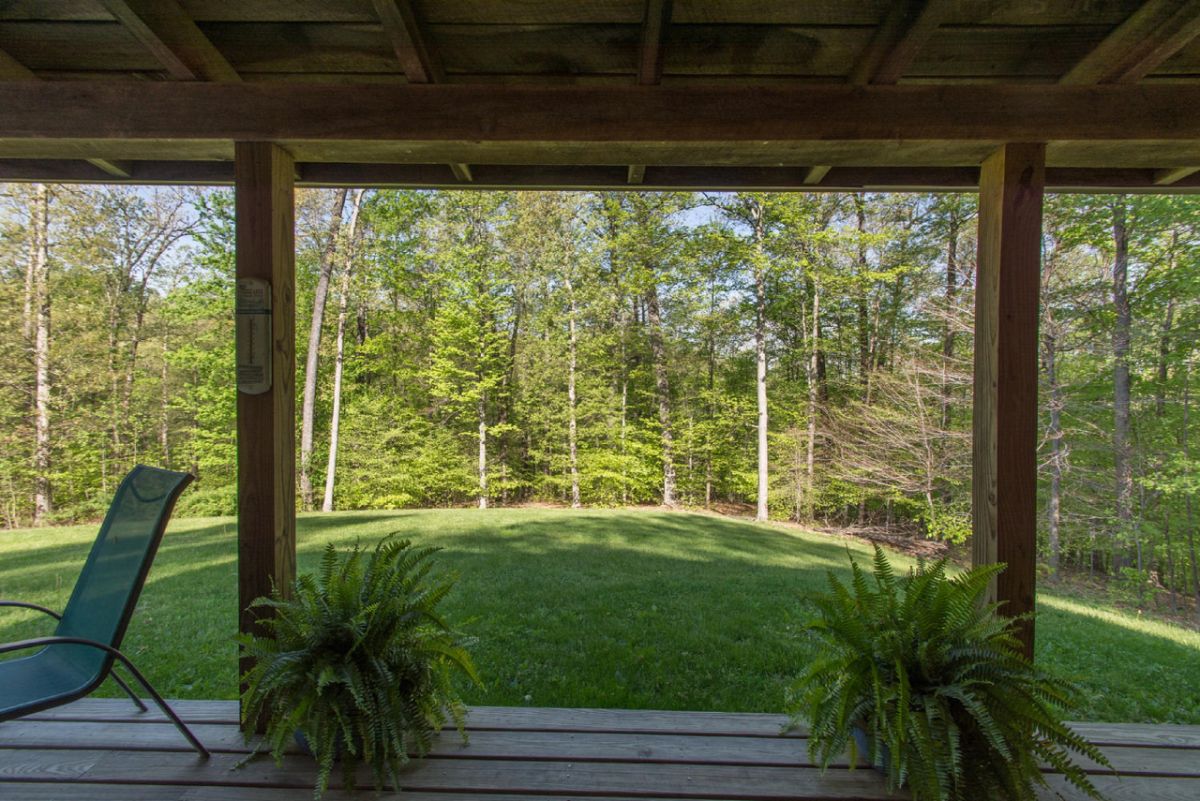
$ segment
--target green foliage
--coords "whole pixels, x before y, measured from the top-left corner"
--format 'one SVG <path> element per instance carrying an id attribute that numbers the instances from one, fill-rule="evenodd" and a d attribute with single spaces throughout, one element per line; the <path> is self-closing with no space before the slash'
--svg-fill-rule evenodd
<path id="1" fill-rule="evenodd" d="M 850 585 L 829 574 L 830 592 L 814 599 L 820 614 L 808 625 L 823 649 L 792 686 L 787 704 L 795 722 L 805 718 L 810 725 L 809 754 L 824 768 L 848 749 L 855 755 L 853 729 L 860 726 L 870 739 L 869 760 L 887 773 L 889 788 L 907 786 L 916 801 L 960 801 L 994 798 L 1022 801 L 1035 799 L 1035 786 L 1044 785 L 1040 763 L 1050 764 L 1089 797 L 1100 798 L 1084 771 L 1071 758 L 1071 751 L 1108 766 L 1102 754 L 1062 722 L 1062 711 L 1074 709 L 1077 690 L 1072 684 L 1036 666 L 1020 653 L 1013 620 L 997 615 L 997 605 L 983 602 L 988 585 L 1004 566 L 983 566 L 949 577 L 945 561 L 922 563 L 906 575 L 898 576 L 882 550 L 876 545 L 872 578 L 852 559 Z"/>
<path id="2" fill-rule="evenodd" d="M 390 536 L 380 541 L 369 555 L 357 546 L 341 556 L 332 542 L 326 547 L 318 573 L 299 576 L 290 598 L 278 592 L 253 604 L 264 609 L 264 636 L 239 635 L 239 641 L 254 664 L 244 675 L 243 720 L 246 724 L 265 723 L 267 744 L 278 761 L 296 731 L 302 733 L 318 764 L 317 798 L 326 790 L 335 760 L 341 759 L 345 785 L 352 788 L 356 768 L 361 762 L 371 767 L 377 789 L 396 776 L 412 752 L 424 756 L 448 715 L 464 737 L 465 708 L 452 681 L 455 670 L 479 682 L 464 639 L 453 630 L 437 608 L 453 587 L 454 579 L 431 575 L 433 548 L 413 548 L 409 541 Z"/>

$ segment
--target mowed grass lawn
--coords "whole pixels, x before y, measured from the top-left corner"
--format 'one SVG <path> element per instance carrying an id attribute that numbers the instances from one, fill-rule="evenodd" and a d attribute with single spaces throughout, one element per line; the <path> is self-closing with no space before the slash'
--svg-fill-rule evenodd
<path id="1" fill-rule="evenodd" d="M 397 531 L 419 543 L 442 547 L 438 565 L 461 576 L 445 611 L 478 641 L 473 651 L 487 687 L 466 691 L 468 703 L 480 704 L 749 711 L 780 711 L 786 686 L 814 651 L 801 623 L 811 612 L 805 597 L 824 588 L 827 569 L 845 575 L 849 552 L 868 560 L 869 547 L 857 541 L 703 515 L 636 510 L 463 510 L 307 514 L 299 519 L 300 569 L 314 569 L 325 543 L 371 542 Z M 168 697 L 235 698 L 236 535 L 231 519 L 185 519 L 172 522 L 127 635 L 126 649 Z M 1040 598 L 1037 659 L 1081 681 L 1087 692 L 1084 717 L 1090 720 L 1200 723 L 1200 633 L 1045 591 Z M 0 532 L 0 597 L 63 607 L 96 531 L 94 526 Z M 47 634 L 51 623 L 31 613 L 0 609 L 0 641 Z"/>

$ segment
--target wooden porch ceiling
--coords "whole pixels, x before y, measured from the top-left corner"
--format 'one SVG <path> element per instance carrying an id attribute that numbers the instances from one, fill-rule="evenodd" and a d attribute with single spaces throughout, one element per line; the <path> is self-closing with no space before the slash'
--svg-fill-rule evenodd
<path id="1" fill-rule="evenodd" d="M 278 141 L 296 157 L 300 184 L 588 188 L 967 189 L 977 186 L 979 162 L 1004 141 L 1047 141 L 1048 188 L 1200 192 L 1200 3 L 1196 0 L 1097 0 L 1087 3 L 981 0 L 845 0 L 799 4 L 788 0 L 461 0 L 299 0 L 246 3 L 230 0 L 18 0 L 0 5 L 0 180 L 231 182 L 234 140 Z"/>

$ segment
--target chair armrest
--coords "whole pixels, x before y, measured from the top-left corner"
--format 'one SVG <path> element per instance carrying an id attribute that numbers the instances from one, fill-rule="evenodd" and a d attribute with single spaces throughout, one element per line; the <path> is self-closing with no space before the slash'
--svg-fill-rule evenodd
<path id="1" fill-rule="evenodd" d="M 89 646 L 105 651 L 124 662 L 128 661 L 121 652 L 111 646 L 104 643 L 86 638 L 73 636 L 55 636 L 40 637 L 0 644 L 0 654 L 58 644 L 72 644 Z"/>
<path id="2" fill-rule="evenodd" d="M 61 615 L 48 608 L 38 605 L 24 602 L 0 600 L 0 607 L 24 608 L 42 612 L 53 617 L 57 620 L 61 620 Z"/>

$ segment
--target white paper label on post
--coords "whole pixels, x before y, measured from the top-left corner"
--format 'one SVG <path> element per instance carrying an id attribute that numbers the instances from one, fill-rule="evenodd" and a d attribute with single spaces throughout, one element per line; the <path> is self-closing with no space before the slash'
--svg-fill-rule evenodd
<path id="1" fill-rule="evenodd" d="M 246 278 L 237 280 L 236 295 L 236 356 L 237 386 L 239 391 L 246 394 L 263 394 L 271 389 L 271 353 L 272 349 L 271 288 L 270 283 L 264 279 Z"/>

